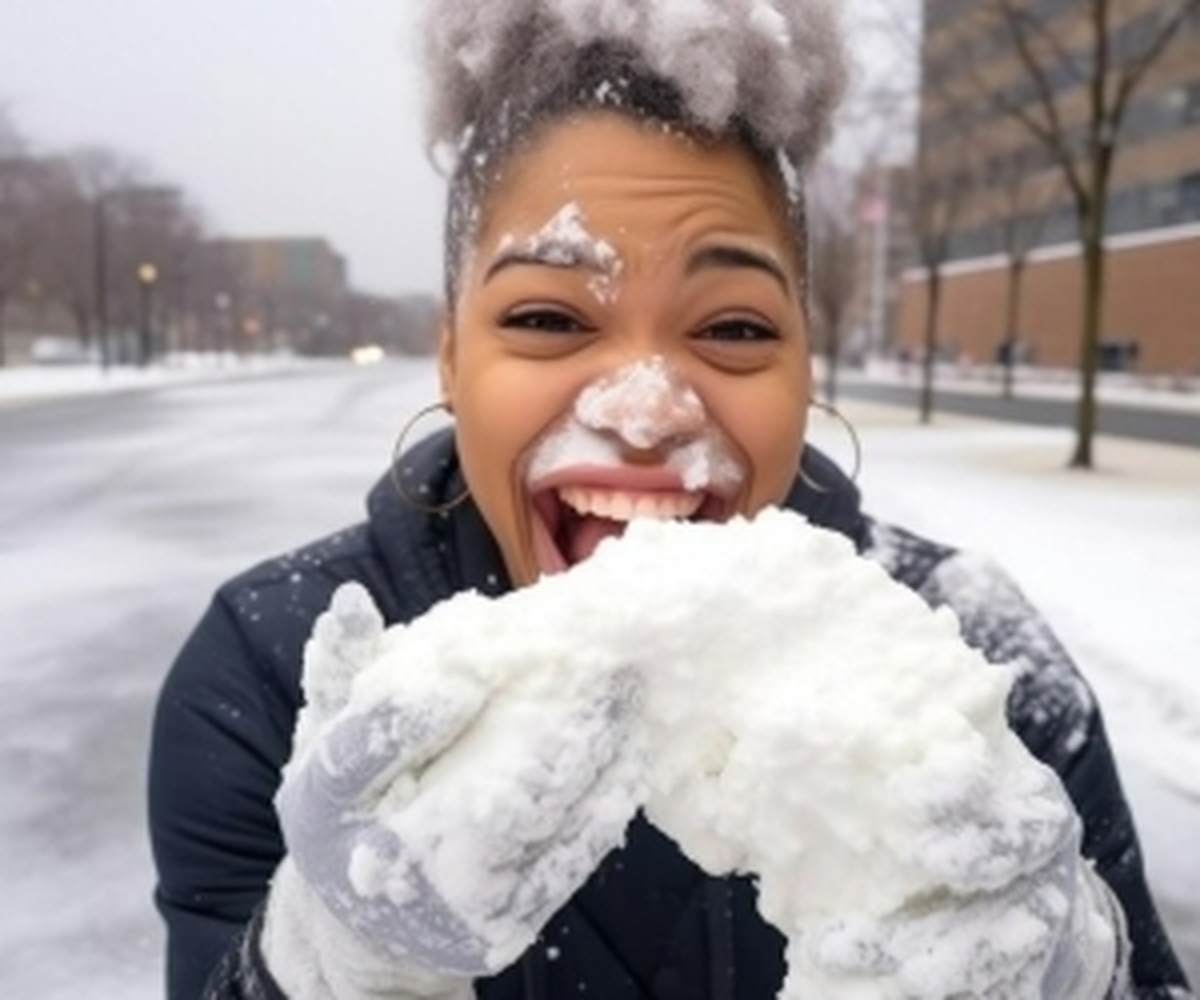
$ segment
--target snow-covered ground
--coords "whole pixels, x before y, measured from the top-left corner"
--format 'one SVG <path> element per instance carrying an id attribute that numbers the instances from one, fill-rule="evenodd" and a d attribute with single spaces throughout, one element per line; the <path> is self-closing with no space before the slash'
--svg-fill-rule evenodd
<path id="1" fill-rule="evenodd" d="M 1133 372 L 1100 372 L 1097 379 L 1097 396 L 1102 403 L 1200 413 L 1200 374 L 1148 374 Z M 1079 375 L 1076 370 L 1018 365 L 1013 374 L 1014 393 L 1020 397 L 1074 401 L 1078 396 Z M 935 385 L 940 389 L 994 396 L 1001 392 L 1004 371 L 996 365 L 939 363 L 935 373 Z M 861 367 L 842 367 L 838 377 L 848 383 L 868 383 L 913 386 L 920 385 L 923 376 L 920 364 L 879 357 L 870 359 Z"/>
<path id="2" fill-rule="evenodd" d="M 67 364 L 25 365 L 0 370 L 0 407 L 50 399 L 159 388 L 222 379 L 253 377 L 307 369 L 319 363 L 282 354 L 277 356 L 255 355 L 239 357 L 234 354 L 176 354 L 145 368 L 125 365 L 114 365 L 104 368 L 94 365 Z"/>
<path id="3" fill-rule="evenodd" d="M 228 363 L 220 369 L 93 375 L 0 371 L 0 780 L 0 886 L 0 995 L 145 1000 L 160 995 L 161 933 L 149 900 L 153 879 L 144 832 L 143 782 L 149 711 L 161 674 L 216 583 L 250 561 L 359 518 L 362 494 L 382 470 L 397 426 L 435 395 L 432 369 L 426 362 L 396 362 L 369 368 L 292 362 L 278 372 Z M 909 413 L 869 404 L 846 404 L 866 448 L 862 485 L 871 512 L 940 538 L 989 552 L 1006 565 L 1050 618 L 1082 664 L 1101 699 L 1142 832 L 1156 893 L 1193 978 L 1200 976 L 1200 728 L 1200 674 L 1194 668 L 1200 644 L 1200 450 L 1100 441 L 1097 473 L 1068 472 L 1069 432 L 947 418 L 921 428 Z M 120 389 L 137 394 L 120 408 L 80 397 L 40 419 L 30 397 L 79 393 Z M 837 457 L 848 453 L 837 426 L 819 417 L 813 433 Z"/>

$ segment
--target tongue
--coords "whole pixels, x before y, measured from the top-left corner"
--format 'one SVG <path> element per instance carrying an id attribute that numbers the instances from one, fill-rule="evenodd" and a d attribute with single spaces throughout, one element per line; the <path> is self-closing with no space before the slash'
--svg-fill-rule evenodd
<path id="1" fill-rule="evenodd" d="M 569 528 L 571 534 L 565 539 L 564 550 L 569 564 L 574 565 L 588 558 L 603 540 L 610 537 L 619 537 L 625 530 L 627 522 L 616 521 L 592 516 L 584 516 Z"/>

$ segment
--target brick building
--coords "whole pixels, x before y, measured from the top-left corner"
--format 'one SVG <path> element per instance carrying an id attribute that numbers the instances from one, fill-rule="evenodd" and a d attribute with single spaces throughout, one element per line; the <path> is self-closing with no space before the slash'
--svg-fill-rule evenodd
<path id="1" fill-rule="evenodd" d="M 1039 114 L 1038 82 L 1017 56 L 1009 29 L 980 15 L 979 0 L 928 0 L 924 35 L 921 134 L 923 169 L 941 177 L 930 189 L 967 192 L 947 221 L 938 340 L 941 350 L 977 361 L 993 361 L 1004 337 L 1012 252 L 1030 249 L 1018 304 L 1019 341 L 1036 363 L 1066 367 L 1078 364 L 1083 283 L 1074 202 L 1050 153 L 1026 126 L 996 106 L 995 94 L 1009 104 Z M 1106 218 L 1107 274 L 1102 327 L 1102 359 L 1149 372 L 1200 372 L 1200 10 L 1193 10 L 1161 58 L 1154 62 L 1130 102 L 1118 144 Z M 1081 136 L 1087 110 L 1091 1 L 1023 0 L 1042 45 L 1043 85 L 1049 90 L 1066 129 Z M 1116 0 L 1109 37 L 1113 62 L 1134 59 L 1177 6 L 1177 0 Z M 902 282 L 898 342 L 917 351 L 922 341 L 927 305 L 927 274 L 911 267 Z M 1025 244 L 1012 244 L 1015 223 L 1023 225 Z"/>

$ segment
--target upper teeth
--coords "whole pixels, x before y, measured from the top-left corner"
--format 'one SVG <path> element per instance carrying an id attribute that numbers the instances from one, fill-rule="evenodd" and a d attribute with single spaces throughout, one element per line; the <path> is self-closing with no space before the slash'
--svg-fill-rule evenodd
<path id="1" fill-rule="evenodd" d="M 630 493 L 617 490 L 593 489 L 582 487 L 563 487 L 558 491 L 560 499 L 579 514 L 595 516 L 618 521 L 629 521 L 635 518 L 650 518 L 658 520 L 686 519 L 696 513 L 704 499 L 700 494 L 678 493 Z"/>

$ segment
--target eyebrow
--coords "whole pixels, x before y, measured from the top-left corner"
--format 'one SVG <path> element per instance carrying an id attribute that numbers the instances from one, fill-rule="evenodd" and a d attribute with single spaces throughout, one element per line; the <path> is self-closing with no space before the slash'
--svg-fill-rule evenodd
<path id="1" fill-rule="evenodd" d="M 588 270 L 607 273 L 612 264 L 590 246 L 584 246 L 573 240 L 551 240 L 538 240 L 533 246 L 523 244 L 500 251 L 489 266 L 483 279 L 485 283 L 502 270 L 515 266 L 538 266 L 565 269 L 583 268 Z"/>
<path id="2" fill-rule="evenodd" d="M 792 294 L 792 286 L 784 269 L 772 255 L 759 251 L 732 245 L 718 245 L 704 248 L 696 252 L 688 261 L 686 272 L 688 276 L 709 268 L 748 268 L 763 272 L 776 280 L 787 295 Z"/>
<path id="3" fill-rule="evenodd" d="M 563 269 L 583 268 L 599 272 L 606 272 L 609 265 L 591 247 L 567 240 L 545 240 L 533 246 L 524 245 L 514 246 L 500 252 L 489 266 L 483 280 L 487 282 L 504 269 L 515 266 L 539 266 Z M 787 295 L 792 293 L 791 284 L 784 269 L 773 256 L 763 252 L 732 245 L 715 245 L 698 250 L 689 260 L 685 272 L 688 276 L 709 268 L 746 268 L 760 271 L 773 278 Z"/>

